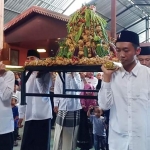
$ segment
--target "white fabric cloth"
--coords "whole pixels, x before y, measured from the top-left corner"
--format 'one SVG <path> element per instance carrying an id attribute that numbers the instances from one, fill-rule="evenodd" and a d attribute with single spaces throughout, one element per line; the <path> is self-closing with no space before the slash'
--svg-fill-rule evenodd
<path id="1" fill-rule="evenodd" d="M 18 109 L 19 113 L 19 118 L 24 118 L 25 115 L 25 121 L 34 120 L 42 120 L 50 118 L 52 118 L 52 111 L 51 102 L 49 97 L 41 97 L 27 96 L 26 99 L 27 105 L 19 105 Z M 49 94 L 49 90 L 51 85 L 51 78 L 50 73 L 48 73 L 44 75 L 40 78 L 36 78 L 37 74 L 37 72 L 33 72 L 29 78 L 26 84 L 26 92 L 29 93 L 40 93 Z"/>
<path id="2" fill-rule="evenodd" d="M 18 101 L 16 105 L 18 105 L 16 106 L 20 105 L 21 99 L 21 92 L 20 91 L 16 91 L 16 95 L 18 99 Z"/>
<path id="3" fill-rule="evenodd" d="M 7 71 L 4 75 L 0 77 L 0 134 L 4 134 L 14 131 L 14 121 L 12 112 L 11 101 L 12 96 L 14 89 L 15 78 L 13 72 L 9 71 Z"/>
<path id="4" fill-rule="evenodd" d="M 54 97 L 54 106 L 59 106 L 59 110 L 75 111 L 81 109 L 80 99 L 74 98 L 62 98 Z M 74 78 L 72 78 L 71 74 L 67 73 L 65 78 L 66 78 L 66 89 L 80 89 L 81 87 L 81 79 L 79 73 L 74 73 Z M 63 85 L 61 80 L 58 74 L 56 77 L 54 88 L 54 94 L 63 94 Z M 79 92 L 68 91 L 70 92 L 66 92 L 66 94 L 77 95 L 79 95 Z"/>
<path id="5" fill-rule="evenodd" d="M 150 148 L 150 69 L 138 63 L 136 65 L 130 73 L 127 72 L 122 68 L 113 74 L 112 79 L 110 83 L 107 83 L 103 82 L 99 94 L 99 104 L 101 108 L 105 110 L 110 109 L 110 119 L 109 142 L 110 150 L 149 150 Z"/>
<path id="6" fill-rule="evenodd" d="M 12 99 L 13 97 L 16 101 L 16 103 L 20 102 L 18 101 L 18 97 L 15 92 L 14 94 L 13 92 Z"/>

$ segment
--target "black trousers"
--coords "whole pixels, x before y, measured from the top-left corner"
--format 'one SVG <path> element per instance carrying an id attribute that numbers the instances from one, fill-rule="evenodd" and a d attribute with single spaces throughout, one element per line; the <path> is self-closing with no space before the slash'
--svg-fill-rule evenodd
<path id="1" fill-rule="evenodd" d="M 80 111 L 80 120 L 78 133 L 77 142 L 77 147 L 81 148 L 81 150 L 88 150 L 92 148 L 93 146 L 93 135 L 92 130 L 93 132 L 93 127 L 90 121 L 87 116 L 87 112 L 82 109 Z"/>
<path id="2" fill-rule="evenodd" d="M 51 129 L 51 119 L 47 119 L 45 120 L 36 120 L 26 121 L 25 123 L 23 137 L 21 146 L 21 150 L 50 150 L 50 145 Z"/>
<path id="3" fill-rule="evenodd" d="M 14 139 L 13 136 L 13 132 L 12 132 L 5 134 L 1 134 L 0 137 L 0 150 L 13 150 Z"/>
<path id="4" fill-rule="evenodd" d="M 56 113 L 54 112 L 54 108 L 53 95 L 55 93 L 51 92 L 50 91 L 51 96 L 50 96 L 52 108 L 52 113 L 53 117 L 51 121 L 51 127 L 53 127 L 55 123 L 56 119 Z"/>

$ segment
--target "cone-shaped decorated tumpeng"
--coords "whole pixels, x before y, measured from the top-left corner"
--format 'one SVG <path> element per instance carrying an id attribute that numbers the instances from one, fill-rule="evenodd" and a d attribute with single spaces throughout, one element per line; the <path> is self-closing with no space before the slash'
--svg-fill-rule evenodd
<path id="1" fill-rule="evenodd" d="M 58 56 L 63 57 L 72 58 L 70 57 L 75 56 L 79 58 L 85 57 L 92 58 L 90 57 L 95 57 L 97 54 L 99 57 L 103 57 L 109 54 L 109 46 L 108 37 L 107 33 L 105 29 L 107 23 L 106 22 L 106 21 L 97 14 L 95 13 L 96 7 L 92 5 L 90 6 L 84 6 L 80 9 L 75 12 L 75 13 L 71 15 L 70 19 L 67 25 L 68 34 L 65 40 L 66 41 L 61 42 L 60 45 L 60 50 L 58 54 Z"/>

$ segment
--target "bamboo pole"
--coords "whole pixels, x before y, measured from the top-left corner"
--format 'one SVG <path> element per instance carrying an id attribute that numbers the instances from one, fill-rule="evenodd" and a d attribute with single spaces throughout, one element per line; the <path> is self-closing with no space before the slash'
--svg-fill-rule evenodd
<path id="1" fill-rule="evenodd" d="M 4 21 L 4 0 L 0 0 L 0 50 L 4 49 L 3 48 L 3 43 L 4 41 L 3 36 L 5 35 L 3 35 Z"/>

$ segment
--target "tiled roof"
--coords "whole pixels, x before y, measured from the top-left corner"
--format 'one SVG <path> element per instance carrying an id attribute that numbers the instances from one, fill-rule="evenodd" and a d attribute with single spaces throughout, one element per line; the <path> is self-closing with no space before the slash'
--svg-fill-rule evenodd
<path id="1" fill-rule="evenodd" d="M 4 31 L 16 24 L 20 21 L 25 18 L 32 13 L 36 13 L 46 16 L 54 18 L 60 20 L 67 22 L 69 21 L 69 17 L 59 13 L 55 12 L 42 8 L 38 6 L 34 6 L 30 7 L 30 8 L 19 15 L 4 25 Z"/>

